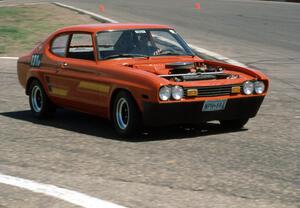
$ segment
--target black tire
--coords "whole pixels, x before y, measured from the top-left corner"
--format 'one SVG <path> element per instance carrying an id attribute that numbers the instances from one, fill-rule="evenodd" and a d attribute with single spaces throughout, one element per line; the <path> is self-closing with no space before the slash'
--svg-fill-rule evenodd
<path id="1" fill-rule="evenodd" d="M 245 119 L 228 120 L 221 120 L 220 122 L 223 128 L 228 129 L 239 129 L 243 128 L 246 123 L 248 122 L 249 118 L 245 118 Z"/>
<path id="2" fill-rule="evenodd" d="M 116 96 L 113 102 L 113 107 L 112 116 L 115 129 L 118 134 L 122 137 L 127 137 L 136 136 L 140 133 L 141 129 L 141 114 L 135 101 L 131 95 L 128 92 L 124 91 L 120 91 Z"/>
<path id="3" fill-rule="evenodd" d="M 39 81 L 38 80 L 34 80 L 30 83 L 29 90 L 29 102 L 31 110 L 31 111 L 35 117 L 40 118 L 46 118 L 52 115 L 55 111 L 55 107 L 51 102 L 48 97 Z"/>

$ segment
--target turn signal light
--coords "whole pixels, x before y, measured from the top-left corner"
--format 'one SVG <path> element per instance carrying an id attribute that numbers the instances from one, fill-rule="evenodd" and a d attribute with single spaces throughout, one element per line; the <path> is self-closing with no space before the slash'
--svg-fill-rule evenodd
<path id="1" fill-rule="evenodd" d="M 197 96 L 198 94 L 198 90 L 196 89 L 188 89 L 187 92 L 187 96 L 192 97 L 193 96 Z"/>
<path id="2" fill-rule="evenodd" d="M 239 86 L 234 86 L 233 88 L 232 86 L 231 93 L 236 94 L 240 93 L 241 91 L 241 87 Z"/>

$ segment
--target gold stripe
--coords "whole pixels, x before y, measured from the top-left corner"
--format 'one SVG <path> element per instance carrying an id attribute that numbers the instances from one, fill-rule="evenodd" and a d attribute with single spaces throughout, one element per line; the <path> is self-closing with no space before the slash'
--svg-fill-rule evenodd
<path id="1" fill-rule="evenodd" d="M 50 92 L 56 95 L 65 96 L 66 96 L 68 92 L 67 90 L 59 88 L 51 87 L 50 91 L 52 91 Z"/>
<path id="2" fill-rule="evenodd" d="M 78 87 L 84 89 L 92 90 L 104 93 L 108 93 L 110 88 L 110 86 L 103 84 L 99 84 L 91 82 L 83 81 L 80 82 Z"/>

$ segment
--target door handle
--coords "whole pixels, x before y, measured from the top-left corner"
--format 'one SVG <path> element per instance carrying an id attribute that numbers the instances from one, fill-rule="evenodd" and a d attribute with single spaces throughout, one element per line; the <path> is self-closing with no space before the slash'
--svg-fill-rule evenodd
<path id="1" fill-rule="evenodd" d="M 64 62 L 63 62 L 59 64 L 60 66 L 60 68 L 64 68 L 65 69 L 68 65 L 68 63 Z"/>

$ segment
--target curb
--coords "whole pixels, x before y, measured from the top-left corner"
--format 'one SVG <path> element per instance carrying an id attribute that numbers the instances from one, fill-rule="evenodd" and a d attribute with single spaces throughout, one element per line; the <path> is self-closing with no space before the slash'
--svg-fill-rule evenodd
<path id="1" fill-rule="evenodd" d="M 226 57 L 222 55 L 208 50 L 191 44 L 188 45 L 197 53 L 203 54 L 213 58 L 219 61 L 225 62 L 230 64 L 242 67 L 247 67 L 246 65 L 242 63 L 232 59 Z"/>
<path id="2" fill-rule="evenodd" d="M 85 10 L 75 7 L 64 4 L 57 2 L 53 2 L 53 4 L 61 7 L 66 8 L 71 10 L 76 11 L 80 13 L 88 15 L 97 20 L 105 23 L 117 23 L 119 22 L 112 19 L 105 17 L 101 15 L 99 15 L 95 13 Z"/>

